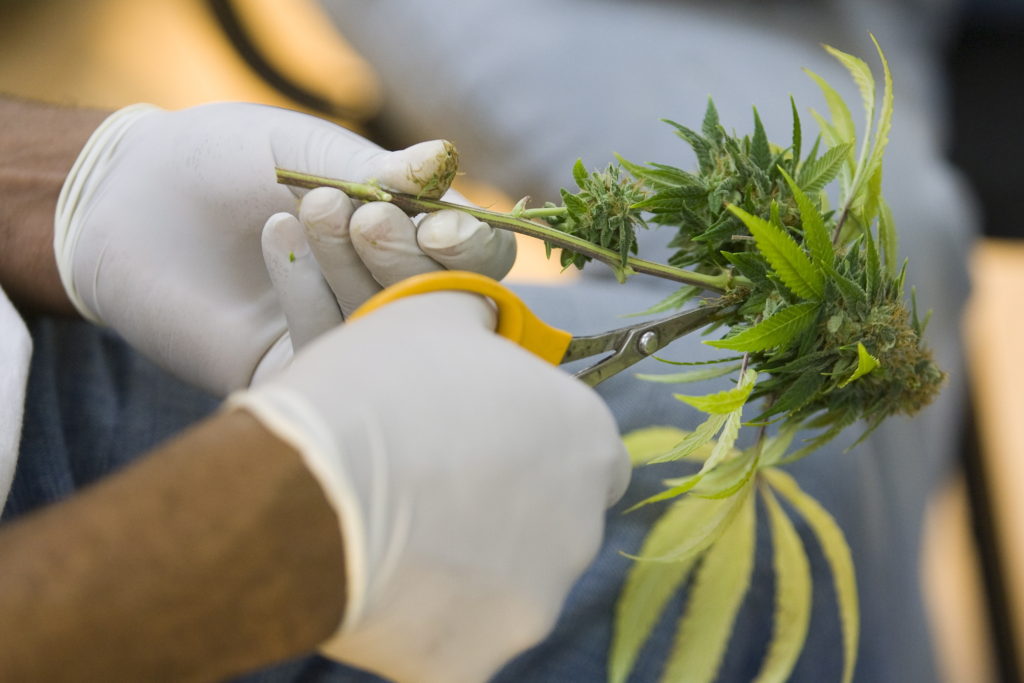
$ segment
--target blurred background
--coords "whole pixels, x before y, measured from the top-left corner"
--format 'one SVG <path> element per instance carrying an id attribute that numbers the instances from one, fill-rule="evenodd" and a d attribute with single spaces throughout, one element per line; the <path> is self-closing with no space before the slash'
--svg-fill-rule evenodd
<path id="1" fill-rule="evenodd" d="M 1024 226 L 1014 210 L 1021 180 L 1017 161 L 1024 156 L 1024 92 L 1020 76 L 1024 63 L 1024 4 L 1016 0 L 977 0 L 946 5 L 948 12 L 939 50 L 943 98 L 933 105 L 944 108 L 950 132 L 941 150 L 963 173 L 973 191 L 982 234 L 968 253 L 973 289 L 962 330 L 967 352 L 971 404 L 956 470 L 929 503 L 921 571 L 943 676 L 949 681 L 1017 680 L 1024 663 L 1024 523 L 1024 391 L 1024 370 L 1017 354 L 1024 348 L 1021 309 L 1024 290 Z M 70 105 L 112 109 L 142 100 L 173 109 L 216 100 L 254 101 L 302 110 L 337 121 L 390 148 L 411 142 L 410 136 L 433 131 L 406 125 L 410 104 L 394 96 L 394 67 L 346 33 L 345 2 L 320 4 L 314 0 L 0 0 L 0 93 Z M 523 187 L 473 159 L 457 187 L 479 205 L 510 208 Z M 544 257 L 543 246 L 524 237 L 512 281 L 558 283 L 575 277 Z M 447 96 L 444 72 L 432 84 L 440 96 Z M 926 13 L 930 2 L 903 3 Z M 430 120 L 430 101 L 420 101 L 425 119 Z M 439 129 L 436 136 L 452 137 L 456 132 Z M 537 204 L 557 196 L 535 196 Z"/>

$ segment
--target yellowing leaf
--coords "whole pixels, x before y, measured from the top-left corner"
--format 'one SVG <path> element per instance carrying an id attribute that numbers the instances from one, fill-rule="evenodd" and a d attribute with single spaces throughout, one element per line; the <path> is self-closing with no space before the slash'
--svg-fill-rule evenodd
<path id="1" fill-rule="evenodd" d="M 725 424 L 714 448 L 702 468 L 702 472 L 707 472 L 719 465 L 733 449 L 738 436 L 741 424 L 742 412 L 742 405 L 730 414 Z"/>
<path id="2" fill-rule="evenodd" d="M 754 326 L 732 336 L 719 340 L 710 340 L 704 342 L 713 347 L 746 352 L 755 352 L 786 344 L 792 340 L 814 322 L 820 306 L 819 302 L 805 302 L 792 305 L 780 310 L 773 315 Z"/>
<path id="3" fill-rule="evenodd" d="M 857 366 L 851 376 L 844 381 L 839 386 L 840 388 L 844 387 L 855 380 L 867 374 L 879 366 L 880 364 L 877 358 L 869 353 L 861 342 L 858 342 L 857 348 L 858 354 L 858 361 Z"/>
<path id="4" fill-rule="evenodd" d="M 632 670 L 639 652 L 658 620 L 668 601 L 687 577 L 697 557 L 693 558 L 678 562 L 635 562 L 630 569 L 616 604 L 613 635 L 609 655 L 609 682 L 614 683 L 624 683 Z M 665 554 L 677 541 L 677 527 L 687 513 L 685 506 L 677 505 L 670 508 L 651 529 L 640 550 L 640 556 Z"/>
<path id="5" fill-rule="evenodd" d="M 700 470 L 696 473 L 688 476 L 666 480 L 665 484 L 671 488 L 647 498 L 629 508 L 627 512 L 646 505 L 676 497 L 690 490 L 701 481 L 706 474 L 714 469 L 732 452 L 741 424 L 742 406 L 731 413 L 727 415 L 722 428 L 722 433 Z"/>
<path id="6" fill-rule="evenodd" d="M 676 637 L 674 647 L 661 680 L 667 683 L 680 681 L 697 682 L 714 680 L 727 647 L 737 614 L 749 586 L 754 561 L 755 537 L 754 496 L 746 496 L 740 511 L 714 545 L 706 552 L 696 575 Z"/>
<path id="7" fill-rule="evenodd" d="M 760 461 L 756 451 L 748 449 L 737 457 L 733 457 L 707 474 L 691 491 L 691 495 L 714 499 L 724 498 L 732 495 L 749 482 L 758 468 Z"/>
<path id="8" fill-rule="evenodd" d="M 882 102 L 870 157 L 867 163 L 866 173 L 870 176 L 874 173 L 876 168 L 880 168 L 890 132 L 893 112 L 893 83 L 890 69 L 886 58 L 874 35 L 869 35 L 877 51 L 883 68 L 884 80 Z"/>
<path id="9" fill-rule="evenodd" d="M 727 415 L 720 437 L 702 467 L 697 473 L 683 477 L 666 480 L 665 484 L 671 488 L 649 497 L 629 508 L 627 512 L 646 505 L 676 497 L 694 488 L 706 475 L 717 467 L 726 457 L 734 452 L 733 447 L 738 436 L 741 422 L 742 407 Z"/>
<path id="10" fill-rule="evenodd" d="M 673 395 L 678 399 L 704 412 L 714 415 L 726 415 L 742 407 L 748 398 L 756 381 L 757 373 L 748 368 L 737 387 L 705 396 L 691 396 L 679 394 Z"/>
<path id="11" fill-rule="evenodd" d="M 802 516 L 815 535 L 831 570 L 836 593 L 843 636 L 844 656 L 843 683 L 850 683 L 853 677 L 859 643 L 860 623 L 859 605 L 855 571 L 851 552 L 841 529 L 832 516 L 813 498 L 804 492 L 789 474 L 779 469 L 772 468 L 761 471 L 769 482 Z"/>
<path id="12" fill-rule="evenodd" d="M 749 486 L 732 496 L 724 499 L 709 499 L 687 496 L 674 503 L 670 509 L 654 526 L 651 533 L 656 529 L 661 533 L 670 533 L 673 540 L 661 551 L 657 553 L 642 551 L 643 555 L 633 558 L 640 561 L 659 562 L 674 562 L 686 560 L 696 556 L 717 540 L 734 516 L 743 502 L 748 498 L 751 487 Z M 665 531 L 662 527 L 671 528 L 670 532 Z"/>
<path id="13" fill-rule="evenodd" d="M 666 452 L 661 455 L 656 456 L 647 461 L 647 464 L 655 464 L 698 455 L 703 459 L 711 452 L 709 448 L 706 455 L 700 451 L 709 443 L 723 426 L 727 418 L 727 414 L 721 415 L 712 415 L 691 432 L 686 435 L 683 440 Z"/>
<path id="14" fill-rule="evenodd" d="M 633 466 L 641 465 L 650 460 L 669 451 L 691 433 L 678 428 L 666 426 L 652 426 L 631 431 L 623 437 L 623 442 L 626 448 Z"/>
<path id="15" fill-rule="evenodd" d="M 846 103 L 838 92 L 825 80 L 812 71 L 805 69 L 806 73 L 817 83 L 823 94 L 832 120 L 831 124 L 838 138 L 835 142 L 842 143 L 850 143 L 855 140 L 856 134 L 854 122 Z"/>
<path id="16" fill-rule="evenodd" d="M 859 58 L 826 45 L 824 49 L 835 58 L 848 70 L 859 89 L 866 118 L 862 148 L 861 157 L 866 157 L 867 146 L 874 120 L 876 85 L 869 66 Z"/>
<path id="17" fill-rule="evenodd" d="M 756 682 L 761 683 L 787 681 L 805 643 L 810 617 L 812 586 L 809 562 L 802 543 L 792 523 L 769 489 L 763 489 L 772 532 L 773 556 L 776 590 L 773 635 Z"/>
<path id="18" fill-rule="evenodd" d="M 808 256 L 785 231 L 759 217 L 750 214 L 735 205 L 729 205 L 730 211 L 740 219 L 755 238 L 757 246 L 786 286 L 797 295 L 807 299 L 820 299 L 824 291 L 824 279 L 822 273 L 814 267 Z"/>
<path id="19" fill-rule="evenodd" d="M 670 480 L 665 482 L 670 488 L 646 498 L 628 508 L 625 512 L 628 513 L 650 504 L 667 500 L 678 497 L 692 489 L 703 478 L 703 473 L 696 473 L 691 475 Z"/>

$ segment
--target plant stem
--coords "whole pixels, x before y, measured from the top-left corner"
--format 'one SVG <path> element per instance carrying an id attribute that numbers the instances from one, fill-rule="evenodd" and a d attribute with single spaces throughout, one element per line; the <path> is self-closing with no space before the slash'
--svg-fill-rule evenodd
<path id="1" fill-rule="evenodd" d="M 529 209 L 525 209 L 518 213 L 517 216 L 525 219 L 542 218 L 552 216 L 560 216 L 568 214 L 568 209 L 563 206 L 557 206 L 555 207 L 544 207 Z"/>
<path id="2" fill-rule="evenodd" d="M 621 268 L 621 258 L 618 253 L 546 225 L 512 215 L 402 193 L 386 191 L 375 185 L 351 182 L 277 168 L 278 183 L 304 188 L 333 187 L 356 199 L 367 201 L 384 201 L 394 204 L 410 215 L 446 209 L 455 209 L 471 215 L 493 227 L 541 239 L 554 246 L 571 250 L 607 264 L 615 268 Z M 705 290 L 724 293 L 730 285 L 742 282 L 741 278 L 728 273 L 712 275 L 689 271 L 634 257 L 628 257 L 626 267 L 633 271 L 699 287 Z M 541 217 L 545 215 L 558 215 L 565 211 L 564 207 L 548 207 L 523 211 L 520 216 Z"/>

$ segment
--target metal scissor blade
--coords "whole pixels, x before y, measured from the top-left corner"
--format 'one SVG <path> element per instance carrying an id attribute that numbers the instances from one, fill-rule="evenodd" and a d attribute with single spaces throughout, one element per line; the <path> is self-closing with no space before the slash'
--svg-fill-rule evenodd
<path id="1" fill-rule="evenodd" d="M 708 306 L 673 315 L 663 319 L 629 326 L 597 335 L 574 338 L 566 352 L 563 363 L 584 358 L 604 352 L 613 351 L 611 355 L 576 373 L 576 377 L 590 386 L 594 386 L 656 352 L 678 338 L 707 324 L 721 311 L 722 306 Z"/>

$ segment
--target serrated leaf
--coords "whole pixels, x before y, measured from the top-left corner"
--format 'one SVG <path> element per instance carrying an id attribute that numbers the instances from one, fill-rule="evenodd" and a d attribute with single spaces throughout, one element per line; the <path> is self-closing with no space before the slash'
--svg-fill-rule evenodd
<path id="1" fill-rule="evenodd" d="M 613 635 L 609 655 L 609 682 L 614 683 L 625 683 L 642 647 L 653 630 L 669 600 L 690 573 L 696 558 L 687 561 L 671 563 L 638 561 L 631 566 L 616 604 Z M 677 541 L 677 526 L 683 522 L 688 511 L 686 506 L 679 504 L 668 509 L 652 527 L 640 550 L 640 555 L 663 555 Z"/>
<path id="2" fill-rule="evenodd" d="M 888 143 L 893 111 L 893 86 L 891 72 L 886 58 L 874 35 L 869 34 L 879 56 L 883 68 L 884 80 L 882 102 L 870 157 L 867 163 L 866 172 L 870 175 L 874 173 L 876 168 L 880 169 L 883 155 Z"/>
<path id="3" fill-rule="evenodd" d="M 638 466 L 657 456 L 661 455 L 669 451 L 683 440 L 690 432 L 672 426 L 653 426 L 635 430 L 627 434 L 622 439 L 633 466 Z"/>
<path id="4" fill-rule="evenodd" d="M 758 247 L 781 280 L 794 294 L 807 299 L 820 299 L 824 291 L 824 279 L 822 274 L 812 263 L 807 255 L 787 233 L 761 218 L 750 214 L 735 205 L 729 205 L 729 210 L 741 220 L 754 237 Z"/>
<path id="5" fill-rule="evenodd" d="M 857 346 L 858 356 L 857 366 L 852 374 L 846 380 L 839 384 L 839 388 L 845 387 L 855 380 L 869 373 L 880 365 L 879 360 L 868 352 L 866 348 L 862 342 L 858 342 Z"/>
<path id="6" fill-rule="evenodd" d="M 717 140 L 720 136 L 720 123 L 717 110 L 712 99 L 709 97 L 702 124 L 702 132 L 705 137 L 710 140 Z"/>
<path id="7" fill-rule="evenodd" d="M 727 375 L 740 368 L 740 363 L 722 367 L 715 367 L 678 373 L 658 374 L 636 374 L 638 379 L 660 383 L 689 383 L 708 380 Z"/>
<path id="8" fill-rule="evenodd" d="M 757 455 L 748 449 L 738 456 L 734 455 L 728 460 L 710 472 L 691 490 L 690 495 L 713 499 L 724 498 L 732 495 L 749 482 L 759 463 Z"/>
<path id="9" fill-rule="evenodd" d="M 696 473 L 685 477 L 681 477 L 666 481 L 665 483 L 669 488 L 641 500 L 628 508 L 625 512 L 628 513 L 651 504 L 668 500 L 681 496 L 689 491 L 700 482 L 703 475 Z"/>
<path id="10" fill-rule="evenodd" d="M 719 539 L 722 533 L 728 526 L 744 503 L 750 498 L 751 485 L 732 496 L 722 499 L 711 499 L 687 496 L 672 504 L 668 512 L 659 519 L 652 528 L 652 534 L 659 529 L 667 517 L 672 513 L 672 537 L 664 550 L 658 553 L 645 553 L 639 556 L 630 556 L 642 562 L 670 562 L 685 561 L 698 555 Z"/>
<path id="11" fill-rule="evenodd" d="M 762 282 L 766 280 L 768 271 L 763 259 L 758 254 L 750 252 L 727 252 L 723 251 L 721 254 L 740 274 L 755 282 Z"/>
<path id="12" fill-rule="evenodd" d="M 795 100 L 791 95 L 790 100 L 792 115 L 792 137 L 791 148 L 794 172 L 799 168 L 799 164 L 801 160 L 802 132 L 801 122 Z"/>
<path id="13" fill-rule="evenodd" d="M 767 135 L 756 108 L 753 110 L 754 122 L 754 131 L 751 141 L 751 150 L 750 154 L 751 158 L 758 168 L 764 171 L 768 171 L 771 166 L 771 153 Z"/>
<path id="14" fill-rule="evenodd" d="M 664 211 L 680 211 L 686 200 L 702 197 L 707 193 L 706 189 L 700 186 L 688 185 L 662 189 L 645 199 L 632 205 L 631 208 L 637 210 Z"/>
<path id="15" fill-rule="evenodd" d="M 860 303 L 866 303 L 868 297 L 865 291 L 859 284 L 839 273 L 833 268 L 829 266 L 825 270 L 830 280 L 839 290 L 847 306 Z"/>
<path id="16" fill-rule="evenodd" d="M 644 499 L 632 506 L 625 512 L 630 512 L 643 506 L 677 497 L 689 491 L 699 484 L 707 476 L 714 473 L 721 463 L 730 456 L 735 456 L 737 452 L 734 448 L 742 421 L 742 407 L 727 416 L 718 439 L 700 470 L 694 474 L 665 480 L 664 484 L 670 488 Z"/>
<path id="17" fill-rule="evenodd" d="M 710 455 L 701 468 L 700 474 L 705 474 L 719 465 L 732 451 L 739 434 L 742 418 L 742 406 L 730 414 L 724 426 Z"/>
<path id="18" fill-rule="evenodd" d="M 818 261 L 830 266 L 835 263 L 835 252 L 821 212 L 811 199 L 806 195 L 796 182 L 785 170 L 779 169 L 789 187 L 800 212 L 804 236 L 804 241 L 812 257 Z"/>
<path id="19" fill-rule="evenodd" d="M 681 442 L 668 451 L 647 461 L 647 464 L 654 464 L 681 459 L 693 455 L 702 447 L 708 444 L 721 429 L 725 423 L 728 414 L 711 415 L 691 432 L 686 435 Z"/>
<path id="20" fill-rule="evenodd" d="M 703 396 L 693 396 L 678 394 L 674 394 L 675 398 L 703 412 L 713 415 L 727 415 L 741 408 L 747 400 L 756 381 L 757 373 L 751 369 L 747 369 L 739 383 L 735 388 Z"/>
<path id="21" fill-rule="evenodd" d="M 859 643 L 860 621 L 858 594 L 854 564 L 849 546 L 840 527 L 829 513 L 820 503 L 803 491 L 792 477 L 782 470 L 772 468 L 762 471 L 770 483 L 802 516 L 814 534 L 830 567 L 836 592 L 843 638 L 844 664 L 842 679 L 843 683 L 849 683 L 853 677 Z"/>
<path id="22" fill-rule="evenodd" d="M 665 682 L 687 681 L 691 682 L 712 681 L 717 674 L 731 634 L 737 614 L 749 587 L 754 563 L 755 543 L 755 521 L 753 497 L 748 495 L 744 500 L 739 512 L 717 542 L 707 551 L 696 574 L 683 617 L 680 622 L 674 645 L 661 680 Z"/>
<path id="23" fill-rule="evenodd" d="M 820 157 L 807 162 L 801 168 L 797 178 L 798 185 L 809 195 L 819 192 L 836 177 L 849 157 L 849 152 L 852 147 L 849 143 L 840 143 L 830 148 Z"/>
<path id="24" fill-rule="evenodd" d="M 772 640 L 756 681 L 762 683 L 788 680 L 805 642 L 810 619 L 812 584 L 809 562 L 803 545 L 792 523 L 770 490 L 765 488 L 763 492 L 771 527 L 776 591 Z"/>
<path id="25" fill-rule="evenodd" d="M 756 352 L 787 344 L 813 323 L 820 308 L 820 304 L 816 302 L 805 302 L 792 305 L 780 310 L 770 317 L 754 326 L 725 339 L 704 341 L 706 344 L 719 348 L 747 352 Z"/>
<path id="26" fill-rule="evenodd" d="M 799 426 L 795 424 L 784 424 L 776 435 L 767 439 L 763 447 L 761 458 L 761 462 L 762 466 L 768 467 L 773 465 L 779 461 L 786 453 L 799 430 Z"/>
<path id="27" fill-rule="evenodd" d="M 866 118 L 862 156 L 866 156 L 867 142 L 873 127 L 875 107 L 876 88 L 874 78 L 868 65 L 861 59 L 830 46 L 826 45 L 824 49 L 835 58 L 848 70 L 859 89 Z"/>
<path id="28" fill-rule="evenodd" d="M 841 96 L 827 81 L 808 69 L 803 70 L 815 81 L 824 95 L 831 119 L 831 126 L 839 143 L 852 143 L 856 138 L 856 132 L 854 122 L 846 103 Z"/>
<path id="29" fill-rule="evenodd" d="M 683 125 L 667 119 L 661 120 L 675 128 L 676 134 L 690 145 L 698 159 L 698 165 L 702 172 L 708 172 L 712 170 L 713 166 L 710 154 L 710 150 L 708 142 L 694 131 Z"/>

